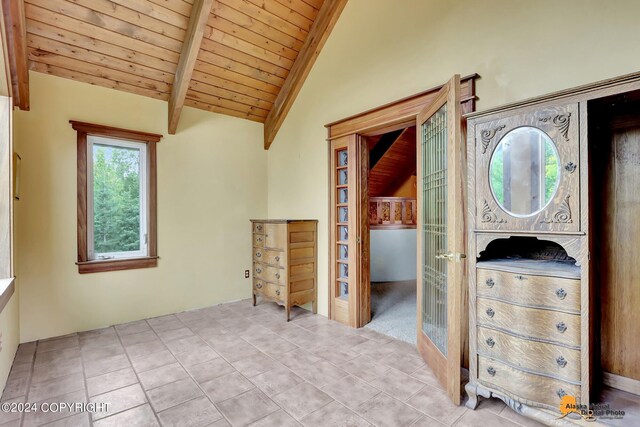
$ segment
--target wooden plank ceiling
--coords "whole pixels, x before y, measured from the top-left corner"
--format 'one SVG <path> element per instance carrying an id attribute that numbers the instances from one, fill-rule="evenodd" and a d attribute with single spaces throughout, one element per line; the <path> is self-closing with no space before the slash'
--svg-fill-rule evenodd
<path id="1" fill-rule="evenodd" d="M 370 166 L 369 179 L 369 197 L 387 197 L 392 195 L 411 175 L 416 173 L 417 164 L 416 161 L 416 127 L 412 126 L 400 132 L 391 132 L 382 136 L 382 137 L 370 145 L 371 161 L 376 163 Z M 378 148 L 383 149 L 378 155 L 374 155 Z M 386 144 L 387 135 L 392 139 Z M 379 147 L 382 143 L 386 147 Z"/>
<path id="2" fill-rule="evenodd" d="M 264 123 L 275 105 L 289 102 L 290 93 L 280 93 L 283 86 L 296 86 L 287 89 L 294 97 L 299 89 L 297 81 L 286 83 L 297 59 L 304 79 L 347 0 L 194 0 L 170 0 L 23 0 L 26 19 L 26 40 L 29 68 L 35 71 L 168 101 L 171 97 L 175 78 L 189 77 L 175 92 L 181 110 L 181 94 L 184 105 Z M 264 143 L 267 149 L 283 118 L 271 118 L 277 124 L 269 128 L 270 141 Z M 285 115 L 291 105 L 284 105 Z M 194 16 L 203 10 L 207 15 Z M 181 56 L 192 55 L 181 62 Z"/>

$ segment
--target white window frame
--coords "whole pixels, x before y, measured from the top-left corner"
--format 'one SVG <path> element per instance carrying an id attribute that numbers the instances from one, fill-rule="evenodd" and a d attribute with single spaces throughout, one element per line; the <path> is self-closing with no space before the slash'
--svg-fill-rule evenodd
<path id="1" fill-rule="evenodd" d="M 94 135 L 87 135 L 87 254 L 89 260 L 94 261 L 143 258 L 148 256 L 148 236 L 149 232 L 148 228 L 149 206 L 149 157 L 146 143 L 105 137 Z M 94 182 L 93 165 L 93 152 L 94 144 L 122 148 L 135 149 L 140 151 L 140 162 L 139 166 L 140 186 L 140 250 L 134 251 L 103 253 L 96 253 L 94 246 L 94 197 L 93 186 Z"/>

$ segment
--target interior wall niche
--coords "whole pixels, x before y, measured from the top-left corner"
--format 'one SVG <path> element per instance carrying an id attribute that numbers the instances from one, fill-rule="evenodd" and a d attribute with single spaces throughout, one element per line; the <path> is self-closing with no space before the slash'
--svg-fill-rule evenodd
<path id="1" fill-rule="evenodd" d="M 588 101 L 589 125 L 589 166 L 592 198 L 589 207 L 592 243 L 590 250 L 592 267 L 590 279 L 599 303 L 593 313 L 595 317 L 595 352 L 597 371 L 605 385 L 640 395 L 640 349 L 633 344 L 637 341 L 637 327 L 640 317 L 637 307 L 640 303 L 640 295 L 637 290 L 640 277 L 640 256 L 635 248 L 640 235 L 640 194 L 637 189 L 640 184 L 640 90 Z"/>
<path id="2" fill-rule="evenodd" d="M 495 240 L 490 243 L 485 250 L 481 252 L 478 261 L 485 261 L 495 259 L 518 259 L 549 260 L 565 262 L 572 264 L 577 261 L 566 253 L 568 252 L 559 244 L 551 241 L 543 240 L 533 237 L 526 237 L 514 236 L 508 238 Z"/>

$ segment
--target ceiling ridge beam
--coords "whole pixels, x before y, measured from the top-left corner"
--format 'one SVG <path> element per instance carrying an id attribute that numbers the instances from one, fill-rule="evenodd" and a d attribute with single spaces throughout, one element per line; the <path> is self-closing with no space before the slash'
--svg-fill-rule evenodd
<path id="1" fill-rule="evenodd" d="M 11 79 L 11 94 L 14 100 L 14 106 L 20 107 L 20 110 L 30 110 L 29 93 L 29 73 L 28 58 L 26 36 L 26 24 L 25 9 L 23 0 L 2 0 L 2 13 L 4 20 L 4 24 L 6 45 L 8 52 L 8 56 Z"/>
<path id="2" fill-rule="evenodd" d="M 287 115 L 326 41 L 346 4 L 348 0 L 325 0 L 320 9 L 316 18 L 287 78 L 278 95 L 272 109 L 266 119 L 264 129 L 264 148 L 268 150 Z"/>
<path id="3" fill-rule="evenodd" d="M 177 129 L 180 116 L 185 100 L 198 55 L 213 2 L 213 0 L 194 0 L 188 27 L 183 44 L 176 72 L 169 99 L 168 118 L 168 134 L 175 134 Z"/>

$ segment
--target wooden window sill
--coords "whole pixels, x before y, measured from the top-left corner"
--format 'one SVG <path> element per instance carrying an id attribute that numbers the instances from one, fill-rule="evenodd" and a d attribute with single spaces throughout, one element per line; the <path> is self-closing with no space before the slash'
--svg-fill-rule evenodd
<path id="1" fill-rule="evenodd" d="M 14 292 L 15 288 L 15 278 L 11 277 L 13 278 L 0 279 L 0 313 L 3 311 L 6 305 L 9 301 Z"/>
<path id="2" fill-rule="evenodd" d="M 99 260 L 83 262 L 77 262 L 79 274 L 124 270 L 157 267 L 157 261 L 159 257 L 155 256 L 156 257 L 148 257 L 124 259 Z"/>

